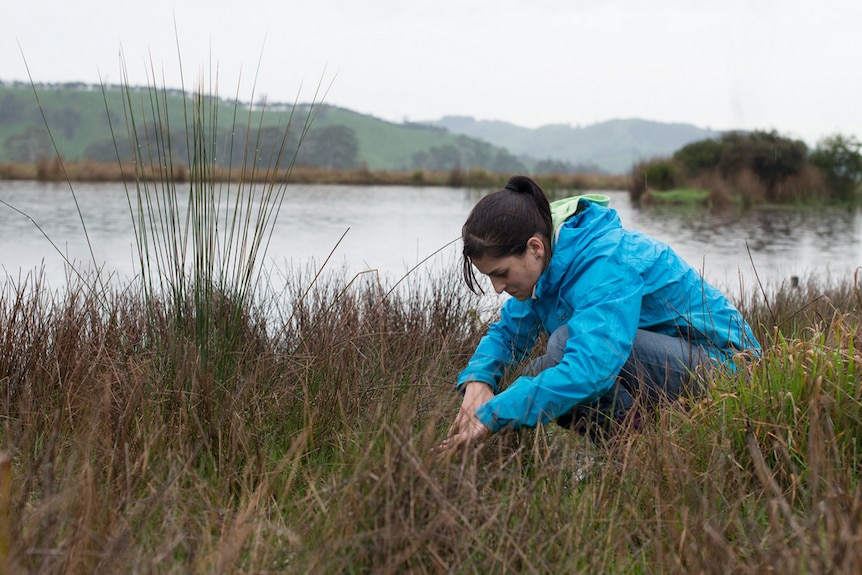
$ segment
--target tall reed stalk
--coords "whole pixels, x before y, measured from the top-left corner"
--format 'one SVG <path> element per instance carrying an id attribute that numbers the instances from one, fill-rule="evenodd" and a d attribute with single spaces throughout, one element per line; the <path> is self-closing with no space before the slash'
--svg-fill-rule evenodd
<path id="1" fill-rule="evenodd" d="M 167 87 L 157 88 L 157 77 L 153 69 L 150 86 L 144 93 L 125 83 L 123 93 L 128 146 L 135 163 L 134 188 L 126 187 L 139 260 L 140 279 L 145 299 L 151 302 L 169 294 L 170 307 L 167 311 L 183 329 L 190 322 L 205 363 L 214 357 L 226 360 L 237 336 L 235 328 L 249 309 L 259 285 L 261 267 L 283 199 L 287 183 L 274 177 L 286 166 L 289 175 L 299 149 L 287 150 L 288 134 L 293 130 L 301 130 L 300 146 L 317 110 L 312 106 L 306 116 L 296 121 L 292 112 L 274 156 L 260 157 L 262 130 L 257 129 L 257 140 L 250 140 L 255 116 L 262 128 L 263 110 L 255 114 L 251 105 L 247 108 L 245 125 L 240 123 L 243 108 L 237 95 L 228 116 L 219 109 L 224 103 L 218 96 L 218 79 L 206 86 L 202 77 L 191 94 L 182 86 L 183 101 L 182 118 L 172 117 L 168 108 Z M 184 147 L 190 165 L 177 165 L 177 148 Z M 227 117 L 232 123 L 226 133 L 220 130 L 219 121 Z M 227 180 L 213 176 L 226 166 L 228 170 Z M 224 325 L 212 325 L 213 318 L 220 318 Z M 187 172 L 187 179 L 176 176 Z"/>

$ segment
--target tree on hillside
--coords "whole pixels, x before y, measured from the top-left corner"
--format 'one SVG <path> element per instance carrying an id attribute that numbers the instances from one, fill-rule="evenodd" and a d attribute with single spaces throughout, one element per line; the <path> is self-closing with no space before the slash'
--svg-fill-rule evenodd
<path id="1" fill-rule="evenodd" d="M 464 168 L 464 164 L 462 156 L 458 148 L 450 144 L 433 147 L 426 151 L 418 152 L 413 156 L 413 169 L 423 169 L 432 172 L 446 172 L 458 168 Z"/>
<path id="2" fill-rule="evenodd" d="M 358 140 L 353 129 L 343 125 L 333 125 L 310 131 L 300 147 L 298 158 L 298 165 L 335 170 L 355 168 L 359 165 L 358 157 L 359 149 Z"/>
<path id="3" fill-rule="evenodd" d="M 57 129 L 66 139 L 72 139 L 81 121 L 80 114 L 75 110 L 68 106 L 64 106 L 60 111 L 53 111 L 48 113 L 48 124 L 54 133 Z"/>
<path id="4" fill-rule="evenodd" d="M 845 200 L 852 198 L 862 180 L 862 144 L 854 137 L 838 134 L 822 139 L 811 154 L 809 159 L 810 163 L 822 171 L 826 178 L 834 197 Z"/>
<path id="5" fill-rule="evenodd" d="M 533 174 L 564 174 L 573 172 L 573 167 L 571 163 L 565 161 L 552 159 L 548 158 L 548 159 L 541 160 L 536 163 L 533 169 Z"/>
<path id="6" fill-rule="evenodd" d="M 505 150 L 500 150 L 494 159 L 493 163 L 489 167 L 492 172 L 506 174 L 526 172 L 526 167 L 517 157 Z"/>
<path id="7" fill-rule="evenodd" d="M 240 164 L 240 156 L 244 154 L 246 163 L 249 167 L 251 162 L 259 168 L 274 167 L 281 157 L 282 167 L 286 167 L 296 149 L 299 138 L 295 130 L 289 130 L 286 135 L 283 127 L 270 126 L 249 133 L 247 148 L 246 147 L 245 127 L 234 131 L 225 145 L 226 149 L 220 161 L 224 166 L 231 157 L 234 165 Z"/>
<path id="8" fill-rule="evenodd" d="M 15 93 L 9 92 L 4 94 L 2 98 L 0 98 L 0 122 L 9 123 L 20 120 L 25 110 L 25 105 L 23 101 L 17 97 Z"/>
<path id="9" fill-rule="evenodd" d="M 103 139 L 94 142 L 87 147 L 84 152 L 83 157 L 88 160 L 104 163 L 110 163 L 115 162 L 119 159 L 122 162 L 130 162 L 133 158 L 133 151 L 128 144 L 121 141 L 116 143 L 111 139 Z"/>
<path id="10" fill-rule="evenodd" d="M 31 126 L 23 133 L 13 135 L 6 138 L 4 145 L 6 156 L 10 161 L 17 162 L 34 162 L 48 158 L 53 155 L 50 139 L 45 127 Z"/>

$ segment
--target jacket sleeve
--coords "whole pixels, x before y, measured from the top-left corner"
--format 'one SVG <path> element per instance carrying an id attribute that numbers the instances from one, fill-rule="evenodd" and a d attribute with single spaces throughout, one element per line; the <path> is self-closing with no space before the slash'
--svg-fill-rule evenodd
<path id="1" fill-rule="evenodd" d="M 572 305 L 572 315 L 568 322 L 569 336 L 561 363 L 532 377 L 521 376 L 505 390 L 478 408 L 476 413 L 479 419 L 494 432 L 507 427 L 533 426 L 553 420 L 566 413 L 579 404 L 592 402 L 611 389 L 617 375 L 630 354 L 638 327 L 643 290 L 643 281 L 635 267 L 622 262 L 611 253 L 580 265 L 571 282 L 561 288 L 561 298 Z"/>
<path id="2" fill-rule="evenodd" d="M 532 301 L 521 301 L 511 298 L 502 307 L 500 320 L 491 325 L 486 334 L 481 340 L 469 362 L 458 378 L 457 388 L 461 390 L 463 385 L 471 380 L 490 384 L 496 395 L 502 377 L 508 370 L 513 369 L 522 361 L 527 358 L 537 338 L 541 324 L 537 315 L 533 309 Z"/>

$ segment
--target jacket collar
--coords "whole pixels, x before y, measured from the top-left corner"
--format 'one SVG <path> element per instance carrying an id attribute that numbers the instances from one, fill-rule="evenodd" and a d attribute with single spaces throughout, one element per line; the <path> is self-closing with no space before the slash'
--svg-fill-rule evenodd
<path id="1" fill-rule="evenodd" d="M 591 201 L 573 202 L 568 208 L 575 206 L 570 215 L 556 226 L 553 242 L 551 259 L 533 289 L 531 299 L 535 300 L 553 296 L 558 293 L 564 277 L 572 266 L 572 263 L 595 235 L 606 229 L 620 228 L 621 224 L 615 210 L 607 209 L 601 204 L 593 207 L 594 202 L 587 197 L 577 198 Z"/>

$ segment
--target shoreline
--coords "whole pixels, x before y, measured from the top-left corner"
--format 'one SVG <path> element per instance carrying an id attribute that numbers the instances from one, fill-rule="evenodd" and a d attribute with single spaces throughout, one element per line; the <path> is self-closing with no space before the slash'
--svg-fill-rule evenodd
<path id="1" fill-rule="evenodd" d="M 191 179 L 213 182 L 238 182 L 323 184 L 463 187 L 476 188 L 492 188 L 504 186 L 510 175 L 493 173 L 480 169 L 433 172 L 424 170 L 384 171 L 361 168 L 342 170 L 297 167 L 274 170 L 251 168 L 207 168 L 204 173 L 193 175 L 185 164 L 163 169 L 159 166 L 148 166 L 142 169 L 134 164 L 102 163 L 89 161 L 64 163 L 56 159 L 30 163 L 0 163 L 0 180 L 58 182 L 94 182 L 157 181 L 187 182 Z M 588 174 L 570 174 L 550 174 L 533 176 L 545 189 L 616 190 L 628 188 L 628 175 Z"/>

